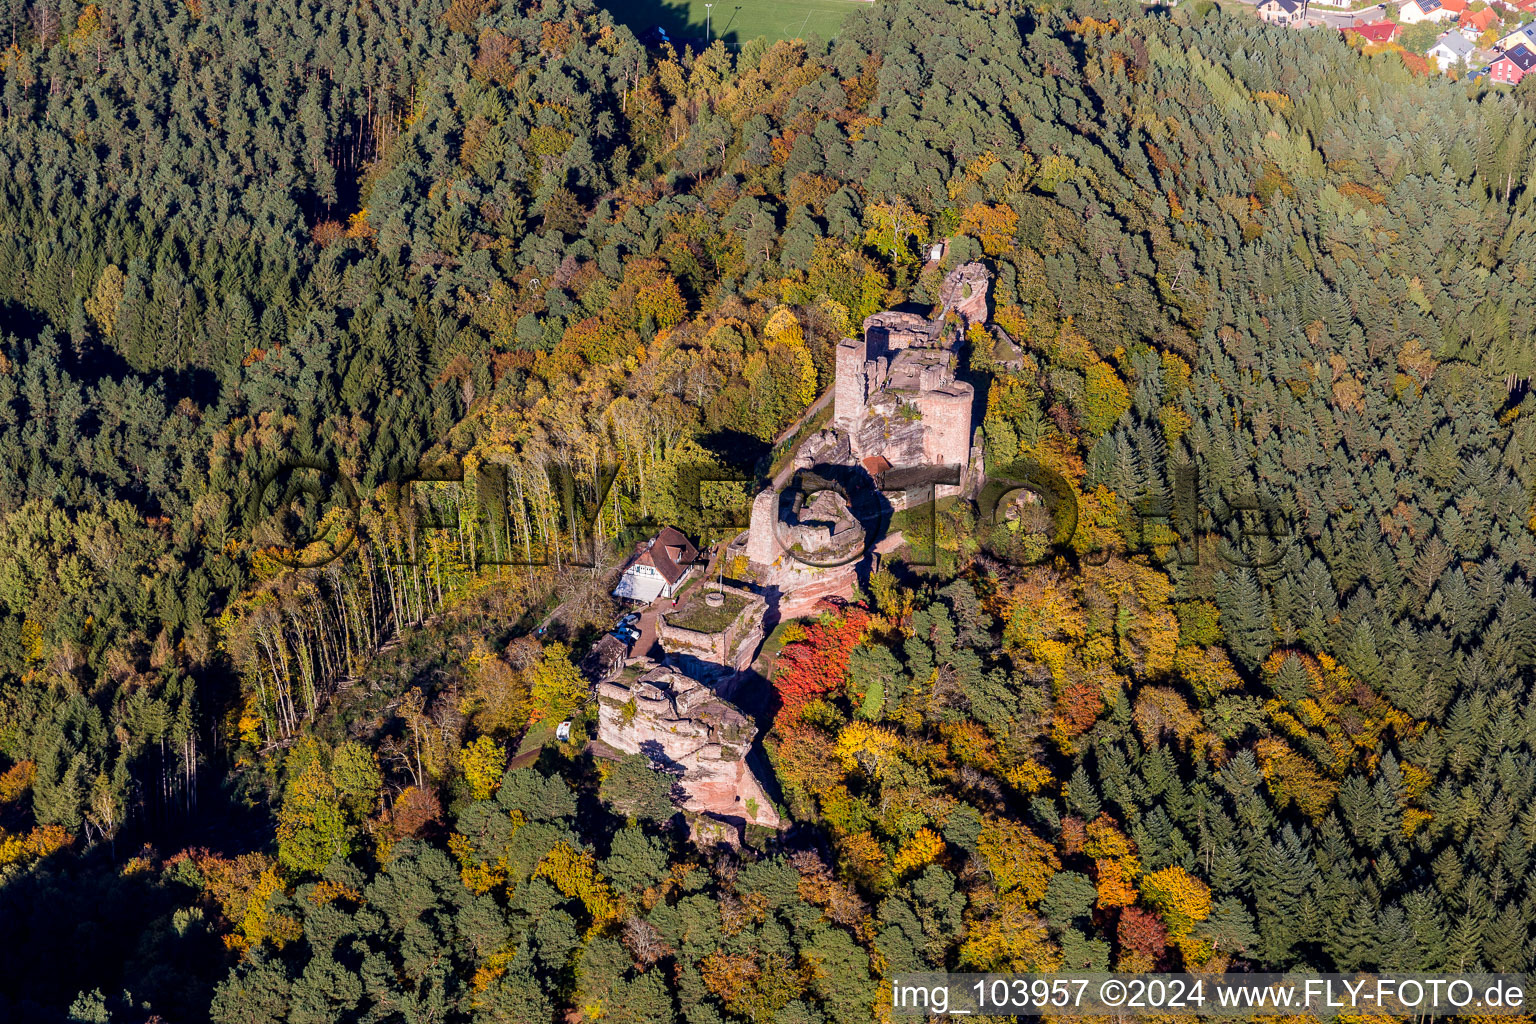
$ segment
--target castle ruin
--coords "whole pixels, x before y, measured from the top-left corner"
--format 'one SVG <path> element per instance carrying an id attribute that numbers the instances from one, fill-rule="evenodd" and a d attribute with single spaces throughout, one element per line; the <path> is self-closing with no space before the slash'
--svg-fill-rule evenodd
<path id="1" fill-rule="evenodd" d="M 894 310 L 875 314 L 865 319 L 861 339 L 845 338 L 836 349 L 833 428 L 846 434 L 852 460 L 887 467 L 969 466 L 971 460 L 974 387 L 956 378 L 959 351 L 969 326 L 987 322 L 988 273 L 980 263 L 963 264 L 946 277 L 940 290 L 938 311 L 932 319 Z"/>
<path id="2" fill-rule="evenodd" d="M 967 492 L 974 484 L 980 464 L 979 432 L 974 431 L 976 396 L 972 384 L 958 378 L 960 353 L 971 326 L 987 326 L 989 273 L 981 263 L 966 263 L 944 277 L 933 316 L 892 310 L 874 314 L 864 320 L 861 337 L 844 339 L 836 348 L 831 420 L 828 427 L 808 438 L 794 458 L 793 467 L 861 467 L 878 487 L 889 484 L 888 471 L 952 469 L 957 483 L 936 483 L 933 493 L 935 500 Z M 857 582 L 855 566 L 803 555 L 821 525 L 808 519 L 806 512 L 818 512 L 818 520 L 828 520 L 828 501 L 819 495 L 810 508 L 780 499 L 785 480 L 777 480 L 754 498 L 747 535 L 737 543 L 761 585 L 778 590 L 780 618 L 804 613 L 823 597 L 848 596 Z M 835 549 L 838 536 L 848 536 L 845 511 L 834 519 L 827 543 Z M 888 494 L 889 509 L 903 508 L 906 494 L 898 489 Z"/>
<path id="3" fill-rule="evenodd" d="M 765 598 L 749 589 L 702 579 L 686 589 L 678 601 L 657 608 L 655 628 L 661 661 L 642 651 L 632 658 L 602 640 L 583 664 L 596 683 L 598 726 L 593 752 L 599 756 L 646 755 L 655 770 L 672 775 L 696 837 L 738 843 L 745 824 L 777 828 L 780 822 L 775 807 L 747 760 L 757 730 L 751 719 L 727 699 L 753 664 L 764 638 Z"/>

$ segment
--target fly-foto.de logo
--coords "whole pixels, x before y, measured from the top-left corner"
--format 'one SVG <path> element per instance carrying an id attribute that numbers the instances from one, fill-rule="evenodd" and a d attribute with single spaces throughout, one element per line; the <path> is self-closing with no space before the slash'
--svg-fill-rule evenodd
<path id="1" fill-rule="evenodd" d="M 507 466 L 481 462 L 470 475 L 452 460 L 426 466 L 380 485 L 366 517 L 358 486 L 350 476 L 319 459 L 293 458 L 263 476 L 247 506 L 256 541 L 274 562 L 292 568 L 318 568 L 368 541 L 392 564 L 415 565 L 427 536 L 452 534 L 465 562 L 477 568 L 598 565 L 601 548 L 622 539 L 649 535 L 665 525 L 681 526 L 707 544 L 748 534 L 775 555 L 814 569 L 861 562 L 899 525 L 905 561 L 914 566 L 936 565 L 941 510 L 956 500 L 973 503 L 978 546 L 998 562 L 1022 566 L 1065 558 L 1068 562 L 1102 564 L 1114 553 L 1145 555 L 1166 565 L 1194 566 L 1211 556 L 1232 567 L 1259 568 L 1276 565 L 1294 539 L 1293 519 L 1277 500 L 1252 494 L 1229 495 L 1203 486 L 1197 466 L 1178 467 L 1168 488 L 1129 499 L 1116 497 L 1107 518 L 1102 498 L 1089 503 L 1070 479 L 1051 467 L 1025 459 L 967 480 L 960 466 L 945 465 L 889 466 L 874 472 L 863 466 L 819 465 L 795 470 L 776 484 L 735 468 L 700 462 L 675 470 L 670 484 L 671 522 L 634 514 L 614 525 L 622 463 L 599 463 L 581 469 L 557 463 L 513 480 Z"/>

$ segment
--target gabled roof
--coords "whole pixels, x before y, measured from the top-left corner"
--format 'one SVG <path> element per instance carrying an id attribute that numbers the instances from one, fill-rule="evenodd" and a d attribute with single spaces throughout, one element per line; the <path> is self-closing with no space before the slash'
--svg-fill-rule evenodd
<path id="1" fill-rule="evenodd" d="M 1536 22 L 1528 22 L 1519 26 L 1502 36 L 1498 42 L 1501 44 L 1512 39 L 1530 38 L 1532 33 L 1536 31 Z M 1536 3 L 1536 0 L 1531 0 L 1532 3 Z"/>
<path id="2" fill-rule="evenodd" d="M 1401 31 L 1400 26 L 1390 21 L 1383 21 L 1375 23 L 1355 26 L 1341 31 L 1347 33 L 1351 32 L 1359 34 L 1369 43 L 1382 43 L 1389 42 L 1397 37 Z"/>
<path id="3" fill-rule="evenodd" d="M 1293 13 L 1301 9 L 1302 4 L 1297 0 L 1270 0 L 1262 6 L 1269 6 L 1272 4 L 1288 14 Z"/>
<path id="4" fill-rule="evenodd" d="M 670 526 L 664 528 L 651 540 L 643 542 L 637 547 L 637 554 L 630 564 L 648 565 L 656 569 L 669 586 L 677 583 L 698 556 L 697 548 L 678 530 Z"/>
<path id="5" fill-rule="evenodd" d="M 1521 43 L 1505 52 L 1495 64 L 1501 61 L 1509 61 L 1519 68 L 1522 72 L 1529 71 L 1536 65 L 1536 52 Z"/>
<path id="6" fill-rule="evenodd" d="M 1449 53 L 1453 58 L 1464 58 L 1470 55 L 1474 49 L 1474 45 L 1458 32 L 1449 32 L 1438 39 L 1432 50 L 1443 50 Z"/>
<path id="7" fill-rule="evenodd" d="M 1467 10 L 1467 0 L 1441 0 L 1440 4 L 1440 8 L 1450 13 L 1459 15 L 1463 13 Z"/>
<path id="8" fill-rule="evenodd" d="M 1421 12 L 1427 15 L 1441 9 L 1443 5 L 1442 0 L 1409 0 L 1410 3 L 1418 7 Z"/>
<path id="9" fill-rule="evenodd" d="M 1460 19 L 1460 24 L 1470 26 L 1480 33 L 1484 32 L 1498 20 L 1497 16 L 1491 8 L 1486 8 L 1481 11 L 1463 13 Z"/>

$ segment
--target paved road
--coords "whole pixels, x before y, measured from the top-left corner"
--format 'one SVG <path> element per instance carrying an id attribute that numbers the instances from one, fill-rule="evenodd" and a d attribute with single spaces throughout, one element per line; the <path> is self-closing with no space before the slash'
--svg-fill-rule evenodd
<path id="1" fill-rule="evenodd" d="M 1367 24 L 1379 21 L 1385 16 L 1385 7 L 1374 7 L 1356 12 L 1340 12 L 1326 11 L 1317 7 L 1311 7 L 1310 14 L 1312 18 L 1321 18 L 1324 24 L 1333 29 L 1353 28 L 1356 24 Z"/>
<path id="2" fill-rule="evenodd" d="M 641 636 L 632 647 L 631 657 L 656 657 L 661 653 L 657 649 L 657 618 L 661 601 L 643 608 L 637 625 Z"/>

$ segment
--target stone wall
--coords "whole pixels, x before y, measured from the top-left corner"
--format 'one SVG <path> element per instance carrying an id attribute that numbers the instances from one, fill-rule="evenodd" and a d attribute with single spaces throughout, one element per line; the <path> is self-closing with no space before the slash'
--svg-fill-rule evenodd
<path id="1" fill-rule="evenodd" d="M 951 310 L 965 319 L 966 325 L 986 323 L 989 318 L 987 298 L 991 276 L 982 264 L 969 262 L 954 270 L 944 279 L 939 292 L 940 315 Z"/>
<path id="2" fill-rule="evenodd" d="M 750 515 L 748 535 L 744 553 L 749 562 L 759 565 L 771 565 L 779 558 L 780 548 L 775 533 L 778 518 L 779 494 L 770 486 L 759 492 L 754 499 Z"/>
<path id="3" fill-rule="evenodd" d="M 702 662 L 719 666 L 723 673 L 740 672 L 750 666 L 763 639 L 763 622 L 768 608 L 764 598 L 745 589 L 709 582 L 688 597 L 688 601 L 703 600 L 709 592 L 722 592 L 746 603 L 735 619 L 723 630 L 716 632 L 703 632 L 681 627 L 673 623 L 665 611 L 658 616 L 657 633 L 664 649 L 670 654 L 690 656 Z"/>
<path id="4" fill-rule="evenodd" d="M 863 339 L 844 339 L 836 349 L 835 362 L 834 404 L 833 423 L 846 429 L 863 414 L 866 396 L 865 383 L 866 344 Z"/>
<path id="5" fill-rule="evenodd" d="M 937 486 L 937 498 L 971 490 L 977 469 L 972 426 L 976 396 L 972 385 L 957 379 L 957 344 L 970 324 L 987 324 L 990 274 L 981 263 L 967 263 L 954 270 L 942 281 L 933 317 L 898 311 L 879 312 L 863 320 L 863 337 L 843 340 L 836 349 L 832 427 L 807 440 L 793 460 L 797 469 L 822 463 L 849 466 L 871 459 L 888 470 L 940 466 L 960 467 L 961 484 Z M 776 599 L 775 610 L 781 620 L 808 614 L 823 597 L 849 597 L 858 585 L 858 562 L 821 568 L 803 564 L 785 550 L 797 542 L 811 562 L 832 562 L 816 549 L 839 547 L 821 523 L 802 522 L 782 508 L 778 493 L 770 487 L 755 498 L 746 540 L 739 548 L 752 567 L 756 582 Z M 905 494 L 887 495 L 893 507 L 905 506 Z"/>
<path id="6" fill-rule="evenodd" d="M 970 455 L 974 398 L 974 390 L 969 383 L 955 381 L 938 390 L 923 393 L 917 400 L 924 428 L 923 447 L 924 457 L 929 464 L 967 466 Z"/>

